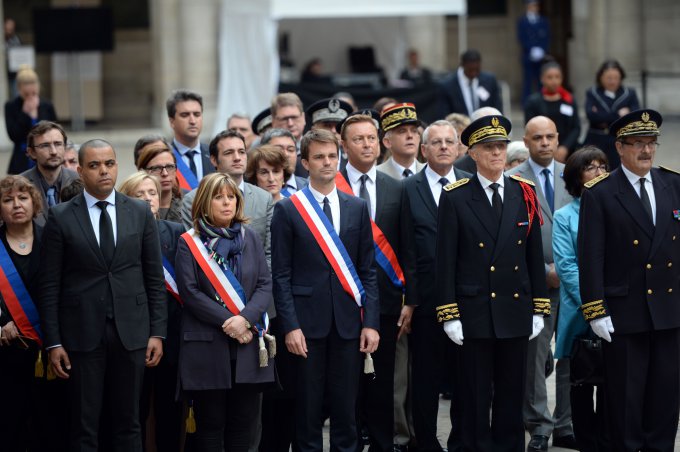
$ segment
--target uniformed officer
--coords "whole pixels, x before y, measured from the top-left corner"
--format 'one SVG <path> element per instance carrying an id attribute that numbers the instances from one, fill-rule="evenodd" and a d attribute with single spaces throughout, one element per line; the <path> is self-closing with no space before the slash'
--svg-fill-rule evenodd
<path id="1" fill-rule="evenodd" d="M 498 452 L 524 450 L 524 430 L 522 412 L 528 341 L 539 334 L 544 325 L 544 317 L 550 315 L 550 303 L 546 288 L 540 225 L 541 219 L 540 208 L 532 182 L 517 176 L 505 177 L 503 173 L 511 123 L 500 114 L 478 118 L 463 131 L 461 138 L 477 166 L 477 173 L 471 178 L 464 178 L 445 186 L 439 204 L 436 261 L 436 290 L 440 304 L 437 308 L 437 316 L 449 338 L 460 346 L 460 389 L 462 408 L 462 440 L 466 450 Z"/>
<path id="2" fill-rule="evenodd" d="M 612 451 L 673 451 L 677 428 L 680 400 L 678 382 L 680 376 L 678 335 L 680 319 L 680 175 L 675 171 L 663 168 L 652 168 L 662 117 L 658 112 L 651 110 L 637 110 L 619 118 L 610 128 L 622 166 L 587 183 L 582 195 L 578 241 L 579 274 L 583 314 L 595 333 L 603 339 L 607 412 L 610 421 Z"/>

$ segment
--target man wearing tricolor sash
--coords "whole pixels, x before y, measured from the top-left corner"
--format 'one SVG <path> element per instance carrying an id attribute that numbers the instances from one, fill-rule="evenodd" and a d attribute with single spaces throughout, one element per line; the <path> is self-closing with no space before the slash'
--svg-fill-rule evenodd
<path id="1" fill-rule="evenodd" d="M 363 199 L 367 202 L 372 223 L 380 306 L 381 341 L 379 350 L 372 355 L 376 376 L 362 379 L 362 389 L 359 401 L 360 422 L 368 431 L 372 450 L 391 451 L 394 445 L 395 395 L 395 371 L 397 340 L 402 336 L 406 339 L 410 329 L 415 298 L 405 274 L 405 264 L 413 264 L 412 248 L 406 246 L 406 241 L 412 236 L 410 231 L 401 229 L 402 190 L 400 182 L 382 172 L 376 170 L 376 162 L 380 151 L 378 130 L 372 117 L 361 114 L 349 115 L 341 127 L 343 149 L 347 152 L 348 160 L 347 167 L 335 177 L 338 190 Z M 405 440 L 402 444 L 408 444 L 409 436 L 406 428 Z M 399 416 L 407 425 L 406 416 Z M 412 254 L 406 256 L 406 249 Z M 404 371 L 408 365 L 403 362 Z"/>
<path id="2" fill-rule="evenodd" d="M 296 391 L 296 440 L 300 451 L 322 451 L 323 401 L 328 399 L 331 425 L 330 441 L 332 450 L 356 452 L 358 443 L 355 412 L 362 357 L 361 353 L 374 353 L 378 346 L 380 317 L 374 258 L 374 245 L 367 202 L 337 190 L 335 182 L 339 143 L 331 132 L 316 129 L 305 135 L 301 143 L 301 155 L 303 164 L 310 174 L 310 186 L 275 204 L 272 234 L 272 262 L 275 302 L 287 349 L 294 354 L 297 373 Z"/>

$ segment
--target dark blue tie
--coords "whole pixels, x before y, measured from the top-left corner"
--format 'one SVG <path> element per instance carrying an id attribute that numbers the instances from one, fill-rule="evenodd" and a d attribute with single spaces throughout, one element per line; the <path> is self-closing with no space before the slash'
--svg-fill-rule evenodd
<path id="1" fill-rule="evenodd" d="M 545 178 L 544 189 L 544 194 L 547 201 L 549 205 L 551 212 L 554 212 L 554 192 L 551 181 L 551 173 L 548 168 L 544 168 L 541 172 Z"/>
<path id="2" fill-rule="evenodd" d="M 188 151 L 184 154 L 188 157 L 190 166 L 190 170 L 193 172 L 197 179 L 198 179 L 197 168 L 195 161 L 195 155 L 199 152 L 193 149 Z"/>

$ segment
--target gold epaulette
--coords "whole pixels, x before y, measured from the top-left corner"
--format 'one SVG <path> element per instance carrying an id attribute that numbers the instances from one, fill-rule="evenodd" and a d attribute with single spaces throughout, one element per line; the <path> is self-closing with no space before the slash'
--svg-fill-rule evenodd
<path id="1" fill-rule="evenodd" d="M 528 184 L 532 186 L 536 186 L 534 182 L 530 180 L 517 175 L 511 175 L 510 178 L 515 180 L 519 182 L 522 182 Z"/>
<path id="2" fill-rule="evenodd" d="M 448 192 L 454 189 L 463 185 L 467 184 L 470 180 L 469 178 L 463 178 L 451 183 L 450 183 L 443 187 L 443 190 Z"/>
<path id="3" fill-rule="evenodd" d="M 608 177 L 610 173 L 607 172 L 600 175 L 585 183 L 584 186 L 587 188 L 591 188 L 598 183 Z"/>
<path id="4" fill-rule="evenodd" d="M 659 168 L 668 172 L 675 173 L 680 175 L 680 171 L 676 170 L 666 167 L 659 165 Z"/>
<path id="5" fill-rule="evenodd" d="M 534 308 L 534 314 L 537 315 L 546 315 L 546 316 L 551 314 L 551 303 L 550 299 L 546 298 L 533 298 Z"/>
<path id="6" fill-rule="evenodd" d="M 587 322 L 607 315 L 606 309 L 604 305 L 604 301 L 602 300 L 596 300 L 582 305 L 581 308 L 584 317 Z"/>
<path id="7" fill-rule="evenodd" d="M 451 320 L 460 320 L 460 314 L 459 309 L 457 303 L 453 303 L 451 304 L 444 305 L 436 307 L 437 320 L 439 323 Z"/>

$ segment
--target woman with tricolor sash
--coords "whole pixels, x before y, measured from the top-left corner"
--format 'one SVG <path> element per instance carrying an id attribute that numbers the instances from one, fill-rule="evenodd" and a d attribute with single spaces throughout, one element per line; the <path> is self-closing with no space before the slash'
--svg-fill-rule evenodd
<path id="1" fill-rule="evenodd" d="M 272 302 L 272 284 L 262 245 L 256 234 L 246 226 L 247 219 L 243 214 L 243 196 L 235 183 L 227 174 L 213 173 L 203 178 L 198 187 L 192 210 L 193 228 L 180 238 L 176 260 L 176 271 L 179 294 L 183 302 L 179 364 L 179 386 L 185 397 L 194 402 L 190 415 L 195 419 L 196 430 L 191 439 L 192 451 L 246 451 L 253 437 L 258 413 L 258 393 L 269 383 L 274 382 L 274 363 L 275 345 L 267 332 L 268 324 L 266 309 Z"/>
<path id="2" fill-rule="evenodd" d="M 165 339 L 163 357 L 158 366 L 146 369 L 143 383 L 140 410 L 140 422 L 143 431 L 145 444 L 148 444 L 146 427 L 149 414 L 153 405 L 155 428 L 155 443 L 157 452 L 179 452 L 184 423 L 183 403 L 176 400 L 176 387 L 178 367 L 180 327 L 182 305 L 175 281 L 175 259 L 178 241 L 184 230 L 181 224 L 160 219 L 160 210 L 162 187 L 158 178 L 144 171 L 139 171 L 128 177 L 119 187 L 119 192 L 128 196 L 146 201 L 157 221 L 166 285 L 168 313 L 167 335 Z"/>
<path id="3" fill-rule="evenodd" d="M 42 209 L 42 199 L 37 189 L 23 176 L 8 176 L 0 181 L 0 217 L 3 223 L 0 227 L 0 341 L 0 387 L 3 407 L 0 411 L 0 450 L 7 452 L 24 451 L 38 439 L 30 426 L 37 424 L 35 400 L 34 373 L 37 365 L 44 372 L 43 362 L 36 364 L 42 344 L 38 313 L 35 304 L 35 290 L 40 267 L 40 238 L 43 230 L 32 221 Z"/>

